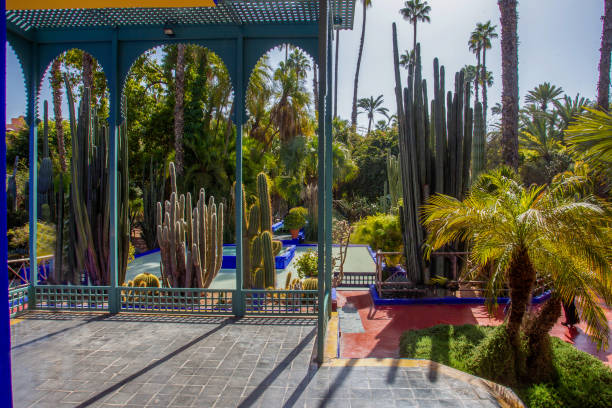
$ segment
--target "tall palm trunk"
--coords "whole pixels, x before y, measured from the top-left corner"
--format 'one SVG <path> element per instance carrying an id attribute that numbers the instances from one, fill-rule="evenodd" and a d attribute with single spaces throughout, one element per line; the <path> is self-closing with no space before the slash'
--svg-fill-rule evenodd
<path id="1" fill-rule="evenodd" d="M 598 92 L 597 103 L 600 108 L 607 111 L 609 109 L 610 89 L 610 75 L 611 63 L 612 41 L 612 0 L 605 0 L 605 13 L 603 17 L 603 27 L 602 32 L 600 54 L 599 71 Z"/>
<path id="2" fill-rule="evenodd" d="M 475 78 L 475 101 L 477 102 L 479 101 L 479 97 L 480 69 L 481 64 L 480 63 L 480 47 L 476 52 L 477 62 Z"/>
<path id="3" fill-rule="evenodd" d="M 509 336 L 515 350 L 518 351 L 520 346 L 520 330 L 530 299 L 536 278 L 536 272 L 531 262 L 526 249 L 521 247 L 516 249 L 512 255 L 508 271 L 511 304 L 511 308 L 507 326 Z"/>
<path id="4" fill-rule="evenodd" d="M 372 120 L 373 122 L 373 116 L 371 115 L 369 115 L 368 127 L 367 131 L 367 135 L 369 135 L 371 130 Z"/>
<path id="5" fill-rule="evenodd" d="M 334 105 L 333 118 L 337 118 L 337 103 L 338 75 L 338 66 L 339 44 L 339 29 L 337 29 L 336 32 L 336 44 L 335 55 L 334 82 Z"/>
<path id="6" fill-rule="evenodd" d="M 501 15 L 502 79 L 502 136 L 501 140 L 502 146 L 502 158 L 505 164 L 517 170 L 518 166 L 518 115 L 519 107 L 518 84 L 517 9 L 517 0 L 497 0 Z"/>
<path id="7" fill-rule="evenodd" d="M 487 82 L 486 59 L 486 47 L 483 47 L 482 52 L 482 90 L 483 116 L 483 120 L 485 131 L 485 137 L 486 135 L 486 130 L 487 124 L 486 120 L 487 116 L 487 86 L 488 86 Z"/>
<path id="8" fill-rule="evenodd" d="M 413 59 L 416 59 L 416 53 L 417 35 L 417 20 L 416 18 L 412 20 L 413 26 Z"/>
<path id="9" fill-rule="evenodd" d="M 352 107 L 351 120 L 351 125 L 354 131 L 356 129 L 357 121 L 357 103 L 358 87 L 360 67 L 361 62 L 364 43 L 366 23 L 367 9 L 367 0 L 362 0 L 363 4 L 363 14 L 362 29 L 359 48 L 358 57 L 354 82 L 354 90 Z"/>
<path id="10" fill-rule="evenodd" d="M 175 154 L 175 165 L 177 175 L 183 175 L 184 171 L 184 150 L 183 145 L 184 123 L 184 99 L 185 91 L 184 87 L 185 75 L 185 44 L 177 44 L 177 59 L 175 73 L 175 96 L 174 119 Z"/>
<path id="11" fill-rule="evenodd" d="M 51 81 L 53 101 L 53 107 L 57 140 L 58 148 L 58 156 L 61 170 L 64 174 L 67 170 L 66 161 L 66 156 L 64 144 L 63 119 L 62 118 L 62 91 L 61 62 L 59 58 L 56 58 L 53 62 L 51 69 Z"/>

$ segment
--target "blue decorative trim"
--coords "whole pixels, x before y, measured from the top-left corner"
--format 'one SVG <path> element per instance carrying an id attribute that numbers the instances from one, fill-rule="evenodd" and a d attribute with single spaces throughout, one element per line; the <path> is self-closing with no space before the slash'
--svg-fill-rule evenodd
<path id="1" fill-rule="evenodd" d="M 154 253 L 159 252 L 160 250 L 159 248 L 155 248 L 155 249 L 150 250 L 136 254 L 134 256 L 135 259 L 138 258 Z"/>
<path id="2" fill-rule="evenodd" d="M 374 304 L 377 306 L 383 306 L 402 305 L 406 306 L 413 305 L 450 305 L 473 304 L 485 304 L 487 298 L 477 297 L 462 298 L 452 297 L 428 298 L 395 298 L 389 299 L 379 298 L 375 285 L 371 285 L 369 290 Z M 539 304 L 550 298 L 551 291 L 546 291 L 541 295 L 537 296 L 532 299 L 532 304 Z M 509 304 L 510 299 L 506 297 L 500 297 L 496 299 L 498 304 Z"/>

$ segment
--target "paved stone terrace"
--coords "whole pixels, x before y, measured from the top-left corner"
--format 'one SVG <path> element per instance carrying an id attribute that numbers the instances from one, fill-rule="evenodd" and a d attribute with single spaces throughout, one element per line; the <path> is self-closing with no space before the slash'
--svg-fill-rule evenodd
<path id="1" fill-rule="evenodd" d="M 23 316 L 11 324 L 14 399 L 16 407 L 118 407 L 381 407 L 491 407 L 499 405 L 485 390 L 444 375 L 426 367 L 332 367 L 311 365 L 316 333 L 316 321 L 309 319 L 275 318 L 247 318 L 241 319 L 167 316 L 67 314 L 38 312 Z"/>

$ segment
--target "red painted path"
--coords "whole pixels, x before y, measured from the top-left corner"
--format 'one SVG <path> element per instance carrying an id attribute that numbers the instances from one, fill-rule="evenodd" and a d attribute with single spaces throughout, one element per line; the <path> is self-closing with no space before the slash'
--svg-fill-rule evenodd
<path id="1" fill-rule="evenodd" d="M 501 324 L 503 319 L 503 305 L 498 310 L 495 317 L 490 318 L 484 305 L 425 305 L 403 306 L 380 306 L 375 309 L 368 291 L 338 291 L 338 307 L 350 304 L 358 309 L 366 333 L 342 333 L 340 340 L 340 358 L 387 357 L 398 357 L 399 341 L 401 335 L 405 330 L 426 328 L 440 324 L 460 325 L 464 324 L 497 325 Z M 562 316 L 552 330 L 551 334 L 573 344 L 579 349 L 590 353 L 612 367 L 612 334 L 609 339 L 610 348 L 605 351 L 597 351 L 596 345 L 585 335 L 586 324 L 580 323 L 573 332 L 560 324 L 564 320 Z M 608 324 L 612 324 L 612 309 L 606 309 Z"/>

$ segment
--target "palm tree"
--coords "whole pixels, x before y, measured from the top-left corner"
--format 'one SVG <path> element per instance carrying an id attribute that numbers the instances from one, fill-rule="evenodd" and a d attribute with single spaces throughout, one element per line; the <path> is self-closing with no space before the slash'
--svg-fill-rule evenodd
<path id="1" fill-rule="evenodd" d="M 609 328 L 600 303 L 612 301 L 612 287 L 608 224 L 610 220 L 602 204 L 592 197 L 579 198 L 568 189 L 566 184 L 524 187 L 516 174 L 508 166 L 479 176 L 464 201 L 460 201 L 453 197 L 438 194 L 431 197 L 423 208 L 424 224 L 429 233 L 425 254 L 454 242 L 463 240 L 470 248 L 471 272 L 489 273 L 487 289 L 488 298 L 495 299 L 501 288 L 507 284 L 510 290 L 511 307 L 505 328 L 516 357 L 522 356 L 519 351 L 522 336 L 527 337 L 528 348 L 527 365 L 529 381 L 538 382 L 549 380 L 552 374 L 551 351 L 548 333 L 561 314 L 560 300 L 568 302 L 575 298 L 589 334 L 599 345 L 607 346 Z M 524 325 L 524 318 L 538 277 L 549 282 L 552 295 L 537 314 L 531 314 Z M 516 358 L 516 363 L 519 368 L 526 361 Z"/>
<path id="2" fill-rule="evenodd" d="M 491 20 L 483 24 L 479 23 L 478 22 L 477 29 L 480 33 L 480 37 L 482 40 L 482 78 L 486 78 L 487 81 L 482 80 L 481 84 L 482 86 L 483 108 L 483 116 L 485 128 L 486 133 L 487 103 L 487 87 L 492 85 L 488 85 L 488 76 L 489 72 L 486 69 L 486 50 L 492 48 L 491 40 L 499 37 L 495 30 L 496 26 L 491 24 Z"/>
<path id="3" fill-rule="evenodd" d="M 528 93 L 525 98 L 526 103 L 534 104 L 539 107 L 542 112 L 547 112 L 548 104 L 556 102 L 563 93 L 563 89 L 554 85 L 552 85 L 548 82 L 544 82 L 544 83 L 537 86 L 532 90 L 528 91 Z"/>
<path id="4" fill-rule="evenodd" d="M 387 117 L 388 109 L 382 106 L 384 102 L 383 95 L 379 95 L 375 100 L 371 95 L 369 98 L 363 98 L 359 99 L 358 107 L 363 110 L 359 113 L 367 113 L 368 119 L 368 127 L 367 134 L 369 134 L 371 130 L 371 126 L 373 122 L 375 113 L 379 113 Z"/>
<path id="5" fill-rule="evenodd" d="M 177 57 L 175 69 L 175 95 L 174 118 L 175 165 L 177 175 L 182 176 L 184 173 L 184 148 L 183 144 L 184 128 L 184 108 L 185 86 L 185 45 L 180 43 L 177 46 Z"/>
<path id="6" fill-rule="evenodd" d="M 270 111 L 270 121 L 278 130 L 281 142 L 286 143 L 290 141 L 302 132 L 307 115 L 305 109 L 310 102 L 310 98 L 304 87 L 302 73 L 307 70 L 303 67 L 299 67 L 296 65 L 300 60 L 303 64 L 307 59 L 295 58 L 297 59 L 288 59 L 287 63 L 281 61 L 278 68 L 274 73 L 273 79 L 278 84 L 275 94 L 276 101 Z"/>
<path id="7" fill-rule="evenodd" d="M 502 78 L 502 124 L 501 128 L 502 156 L 504 163 L 513 168 L 518 170 L 518 114 L 519 106 L 518 83 L 518 58 L 517 15 L 517 0 L 498 0 L 498 5 L 500 10 L 501 18 Z"/>
<path id="8" fill-rule="evenodd" d="M 573 99 L 567 95 L 564 95 L 563 99 L 554 101 L 555 110 L 560 118 L 561 123 L 560 126 L 560 130 L 564 131 L 569 125 L 573 120 L 575 116 L 583 112 L 586 106 L 590 105 L 590 101 L 588 99 L 577 94 Z"/>
<path id="9" fill-rule="evenodd" d="M 413 26 L 413 51 L 416 52 L 417 36 L 417 22 L 430 22 L 429 14 L 432 8 L 428 5 L 427 1 L 421 2 L 421 0 L 409 0 L 404 3 L 404 8 L 400 9 L 400 12 L 405 20 L 409 21 Z"/>
<path id="10" fill-rule="evenodd" d="M 478 94 L 479 90 L 480 63 L 482 46 L 482 40 L 480 32 L 478 30 L 474 30 L 471 34 L 468 42 L 468 46 L 471 51 L 476 54 L 476 58 L 477 62 L 476 68 L 474 85 L 475 89 L 475 102 L 478 102 L 479 100 Z"/>
<path id="11" fill-rule="evenodd" d="M 610 93 L 609 95 L 610 83 L 611 57 L 612 47 L 612 0 L 605 0 L 603 22 L 603 26 L 601 40 L 599 71 L 598 92 L 597 103 L 600 108 L 607 111 L 609 106 Z"/>
<path id="12" fill-rule="evenodd" d="M 467 84 L 476 83 L 477 70 L 476 66 L 472 65 L 465 65 L 462 69 L 464 73 L 464 79 Z M 470 95 L 467 96 L 471 96 L 471 85 L 467 88 Z M 477 84 L 474 88 L 478 89 Z"/>
<path id="13" fill-rule="evenodd" d="M 405 50 L 400 56 L 399 61 L 400 66 L 401 66 L 407 70 L 409 69 L 409 66 L 414 56 L 414 51 Z"/>
<path id="14" fill-rule="evenodd" d="M 529 158 L 541 158 L 547 162 L 551 160 L 553 153 L 560 150 L 561 146 L 554 133 L 554 129 L 547 126 L 546 119 L 541 116 L 536 116 L 530 121 L 526 123 L 519 136 L 519 145 L 521 152 Z"/>
<path id="15" fill-rule="evenodd" d="M 358 85 L 360 68 L 363 50 L 365 35 L 367 8 L 372 6 L 372 0 L 362 0 L 363 8 L 363 14 L 362 29 L 356 69 L 354 81 L 354 90 L 352 107 L 351 120 L 351 125 L 353 129 L 356 129 L 357 121 L 357 105 Z"/>
<path id="16" fill-rule="evenodd" d="M 61 57 L 57 57 L 52 64 L 50 76 L 50 80 L 52 89 L 53 107 L 57 141 L 58 147 L 58 155 L 61 170 L 64 174 L 67 170 L 66 157 L 64 142 L 64 138 L 62 114 L 62 86 L 61 63 Z"/>
<path id="17" fill-rule="evenodd" d="M 574 122 L 572 122 L 565 132 L 566 141 L 570 147 L 570 151 L 584 154 L 585 158 L 590 162 L 600 165 L 609 171 L 612 166 L 612 114 L 606 111 L 602 111 L 589 108 L 584 108 L 587 112 L 577 116 Z"/>

